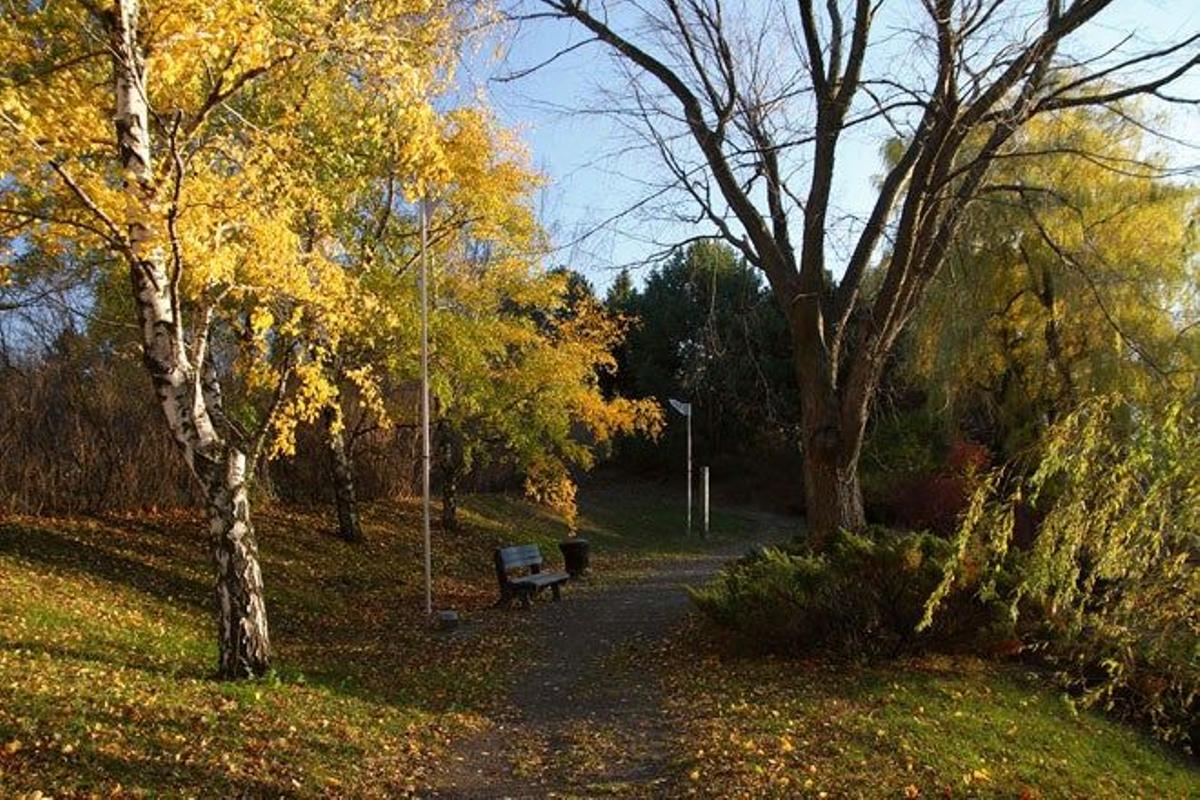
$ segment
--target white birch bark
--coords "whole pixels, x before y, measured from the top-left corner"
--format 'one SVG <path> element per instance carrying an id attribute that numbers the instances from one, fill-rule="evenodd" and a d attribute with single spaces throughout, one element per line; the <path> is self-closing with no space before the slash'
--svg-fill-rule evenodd
<path id="1" fill-rule="evenodd" d="M 346 444 L 344 435 L 335 410 L 329 409 L 325 413 L 326 442 L 330 458 L 331 476 L 334 488 L 335 505 L 338 522 L 337 535 L 348 542 L 363 542 L 363 536 L 357 510 L 357 502 L 352 463 Z"/>
<path id="2" fill-rule="evenodd" d="M 219 671 L 222 677 L 233 678 L 265 672 L 269 667 L 269 638 L 262 582 L 246 484 L 246 454 L 223 439 L 212 422 L 221 415 L 218 392 L 201 384 L 205 365 L 191 363 L 181 317 L 176 275 L 170 274 L 158 224 L 144 57 L 138 42 L 139 3 L 135 0 L 118 0 L 110 29 L 114 69 L 115 126 L 125 192 L 128 197 L 126 221 L 130 245 L 132 287 L 142 339 L 144 361 L 169 428 L 188 465 L 205 492 L 210 520 L 211 546 L 216 572 L 216 599 L 219 639 Z M 206 337 L 207 329 L 195 333 Z"/>

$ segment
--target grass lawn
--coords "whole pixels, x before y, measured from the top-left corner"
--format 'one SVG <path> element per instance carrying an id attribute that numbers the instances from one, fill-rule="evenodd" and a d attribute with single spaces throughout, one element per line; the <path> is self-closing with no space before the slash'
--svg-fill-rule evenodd
<path id="1" fill-rule="evenodd" d="M 803 526 L 797 519 L 747 509 L 712 507 L 708 537 L 702 537 L 699 513 L 693 519 L 693 534 L 687 535 L 685 501 L 681 486 L 650 483 L 640 486 L 626 482 L 597 482 L 580 491 L 577 535 L 590 541 L 594 567 L 593 583 L 602 585 L 636 578 L 662 559 L 688 557 L 719 546 L 753 542 L 760 538 L 775 541 L 802 534 Z M 478 529 L 499 532 L 507 529 L 520 531 L 525 540 L 540 543 L 543 551 L 558 560 L 557 543 L 566 531 L 562 520 L 551 511 L 516 501 L 506 494 L 474 495 L 464 516 Z M 747 539 L 747 531 L 761 532 Z"/>
<path id="2" fill-rule="evenodd" d="M 660 669 L 667 687 L 669 711 L 681 733 L 679 771 L 687 775 L 681 794 L 705 797 L 954 798 L 1200 798 L 1200 769 L 1133 729 L 1092 712 L 1077 712 L 1043 681 L 1017 667 L 965 658 L 931 657 L 873 666 L 730 656 L 694 630 L 667 649 Z"/>
<path id="3" fill-rule="evenodd" d="M 565 528 L 558 518 L 508 495 L 464 497 L 462 532 L 434 534 L 437 603 L 461 611 L 467 622 L 452 635 L 433 633 L 424 620 L 419 506 L 414 503 L 375 503 L 364 509 L 365 546 L 349 546 L 330 536 L 331 514 L 322 510 L 272 509 L 257 516 L 277 671 L 263 680 L 226 685 L 209 679 L 216 660 L 202 519 L 192 513 L 73 519 L 0 520 L 0 798 L 40 792 L 58 797 L 110 796 L 391 797 L 409 793 L 462 736 L 487 726 L 517 667 L 513 654 L 528 642 L 529 615 L 487 610 L 497 594 L 490 551 L 499 544 L 537 542 L 555 565 Z M 877 669 L 728 659 L 690 628 L 654 651 L 654 666 L 665 680 L 680 793 L 722 797 L 795 796 L 919 796 L 1076 797 L 1195 797 L 1196 768 L 1165 753 L 1139 733 L 1091 714 L 1074 715 L 1060 700 L 1010 669 L 969 662 L 930 661 Z M 599 591 L 607 582 L 633 579 L 658 558 L 684 558 L 708 545 L 684 536 L 682 508 L 658 486 L 597 485 L 581 492 L 580 533 L 592 541 L 596 583 L 567 591 Z M 750 528 L 788 535 L 787 525 L 765 514 L 714 510 L 712 540 L 729 543 Z"/>
<path id="4" fill-rule="evenodd" d="M 512 675 L 514 643 L 523 641 L 523 614 L 487 611 L 497 594 L 490 552 L 496 545 L 537 542 L 553 565 L 562 562 L 555 544 L 566 534 L 562 519 L 508 495 L 465 497 L 460 533 L 435 532 L 435 602 L 461 611 L 468 623 L 452 636 L 431 632 L 424 619 L 419 505 L 412 503 L 373 503 L 364 509 L 365 546 L 348 546 L 327 534 L 333 525 L 327 510 L 265 509 L 256 514 L 277 672 L 260 681 L 224 685 L 209 679 L 216 660 L 204 524 L 195 512 L 78 519 L 12 518 L 0 521 L 0 797 L 39 790 L 57 796 L 132 794 L 396 796 L 415 786 L 452 739 L 482 724 L 489 707 Z M 661 553 L 683 554 L 699 543 L 682 535 L 682 510 L 662 512 L 660 493 L 623 488 L 583 493 L 580 528 L 593 542 L 593 563 L 602 581 L 628 579 Z M 727 535 L 742 517 L 721 511 L 716 530 Z"/>

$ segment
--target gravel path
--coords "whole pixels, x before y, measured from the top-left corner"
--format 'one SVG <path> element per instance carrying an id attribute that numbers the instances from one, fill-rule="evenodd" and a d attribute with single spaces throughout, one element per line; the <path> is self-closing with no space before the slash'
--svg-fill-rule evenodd
<path id="1" fill-rule="evenodd" d="M 711 553 L 666 561 L 646 576 L 631 583 L 580 591 L 567 585 L 562 603 L 537 603 L 531 639 L 538 643 L 530 664 L 512 689 L 506 714 L 492 728 L 459 745 L 425 797 L 461 800 L 547 797 L 654 796 L 656 786 L 669 780 L 672 755 L 658 687 L 639 667 L 691 609 L 685 587 L 705 581 L 729 559 L 746 551 L 748 542 L 714 548 Z"/>

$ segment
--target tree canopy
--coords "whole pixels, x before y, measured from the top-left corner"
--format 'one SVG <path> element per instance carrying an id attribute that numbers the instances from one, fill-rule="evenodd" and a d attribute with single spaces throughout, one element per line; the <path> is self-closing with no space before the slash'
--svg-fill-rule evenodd
<path id="1" fill-rule="evenodd" d="M 1113 0 L 992 1 L 931 0 L 901 8 L 898 24 L 889 24 L 878 2 L 768 4 L 731 13 L 717 0 L 610 6 L 587 0 L 541 0 L 523 18 L 571 28 L 586 37 L 571 50 L 593 43 L 618 61 L 629 101 L 609 110 L 630 128 L 662 171 L 650 197 L 679 202 L 707 235 L 724 240 L 763 274 L 788 322 L 801 415 L 804 491 L 811 526 L 818 538 L 866 526 L 858 465 L 872 404 L 898 337 L 922 304 L 974 207 L 989 197 L 1020 197 L 1027 187 L 997 178 L 996 167 L 1023 154 L 1021 131 L 1043 117 L 1072 109 L 1101 108 L 1145 96 L 1180 105 L 1198 102 L 1173 90 L 1200 62 L 1194 50 L 1200 34 L 1181 31 L 1171 40 L 1139 48 L 1136 34 L 1107 49 L 1083 41 Z M 896 152 L 862 212 L 849 226 L 838 225 L 835 194 L 839 164 L 851 139 L 862 135 L 897 142 Z M 879 278 L 867 280 L 886 250 Z M 555 57 L 539 66 L 554 69 Z"/>
<path id="2" fill-rule="evenodd" d="M 411 379 L 416 348 L 413 267 L 418 255 L 415 201 L 432 201 L 431 248 L 437 264 L 434 391 L 443 419 L 482 441 L 494 436 L 532 477 L 552 473 L 562 492 L 566 463 L 588 465 L 592 446 L 622 429 L 654 430 L 657 417 L 651 404 L 601 398 L 596 386 L 621 327 L 591 307 L 560 317 L 566 287 L 539 265 L 542 235 L 527 202 L 536 181 L 514 140 L 481 105 L 448 100 L 464 36 L 482 9 L 472 5 L 383 0 L 344 4 L 180 0 L 148 5 L 120 2 L 28 4 L 7 10 L 0 28 L 10 56 L 0 77 L 0 245 L 18 266 L 3 277 L 33 282 L 45 271 L 88 273 L 92 304 L 135 320 L 142 356 L 170 434 L 208 504 L 217 582 L 220 671 L 226 678 L 263 673 L 269 666 L 270 643 L 248 489 L 263 456 L 291 455 L 299 428 L 322 420 L 335 450 L 342 434 L 341 397 L 347 392 L 384 423 L 395 412 L 384 397 L 389 387 Z M 531 310 L 555 316 L 550 326 L 536 320 Z"/>
<path id="3" fill-rule="evenodd" d="M 1193 223 L 1200 199 L 1196 186 L 1162 177 L 1166 165 L 1156 159 L 1146 160 L 1144 132 L 1127 117 L 1116 113 L 1075 110 L 1040 119 L 1020 134 L 1022 150 L 1043 155 L 1008 159 L 995 167 L 995 181 L 1021 182 L 1022 192 L 978 204 L 967 219 L 946 268 L 933 283 L 927 305 L 917 314 L 904 351 L 909 379 L 931 390 L 930 404 L 951 409 L 1009 456 L 1037 442 L 1041 429 L 1088 398 L 1119 391 L 1138 404 L 1185 390 L 1197 382 L 1194 320 L 1200 319 L 1198 240 Z M 1095 154 L 1087 160 L 1074 155 L 1080 151 Z"/>

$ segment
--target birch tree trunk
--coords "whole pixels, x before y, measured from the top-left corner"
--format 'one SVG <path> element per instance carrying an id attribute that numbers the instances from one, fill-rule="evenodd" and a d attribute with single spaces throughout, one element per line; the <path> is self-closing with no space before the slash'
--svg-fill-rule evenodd
<path id="1" fill-rule="evenodd" d="M 351 460 L 346 445 L 342 428 L 337 423 L 337 414 L 332 408 L 325 412 L 324 418 L 327 448 L 329 452 L 331 476 L 334 488 L 335 507 L 338 521 L 337 534 L 339 538 L 352 543 L 362 542 L 364 538 L 362 533 L 358 515 L 356 491 Z"/>
<path id="2" fill-rule="evenodd" d="M 232 448 L 226 461 L 224 475 L 213 475 L 208 496 L 212 553 L 216 570 L 216 598 L 219 644 L 219 673 L 224 678 L 237 678 L 259 675 L 269 668 L 270 648 L 263 586 L 246 485 L 245 456 Z"/>
<path id="3" fill-rule="evenodd" d="M 262 581 L 247 494 L 246 454 L 219 436 L 213 421 L 221 418 L 221 397 L 214 375 L 205 375 L 207 328 L 194 331 L 190 347 L 183 330 L 178 292 L 181 263 L 170 272 L 155 212 L 157 191 L 153 168 L 144 56 L 138 40 L 139 7 L 137 0 L 118 0 L 111 22 L 116 134 L 127 204 L 127 224 L 133 296 L 141 334 L 144 362 L 171 434 L 207 498 L 215 573 L 220 676 L 229 679 L 261 674 L 269 668 L 270 647 Z"/>

